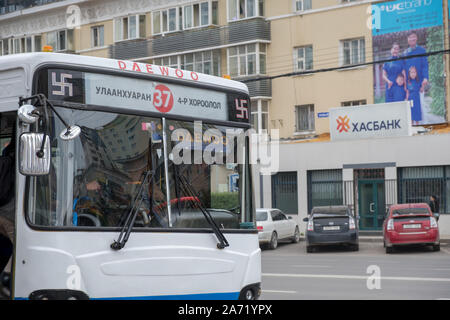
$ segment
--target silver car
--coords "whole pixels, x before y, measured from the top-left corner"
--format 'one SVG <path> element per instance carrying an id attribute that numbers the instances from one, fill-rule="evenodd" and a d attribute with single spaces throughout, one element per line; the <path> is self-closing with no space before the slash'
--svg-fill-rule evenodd
<path id="1" fill-rule="evenodd" d="M 279 209 L 268 208 L 256 209 L 256 221 L 259 237 L 259 241 L 260 245 L 267 245 L 271 249 L 276 249 L 278 245 L 278 240 L 290 240 L 295 243 L 300 242 L 300 234 L 297 222 L 290 217 L 288 217 Z"/>

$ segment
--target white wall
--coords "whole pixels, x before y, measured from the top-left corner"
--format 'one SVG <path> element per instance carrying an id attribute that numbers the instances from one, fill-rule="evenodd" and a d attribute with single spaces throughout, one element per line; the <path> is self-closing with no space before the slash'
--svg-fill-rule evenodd
<path id="1" fill-rule="evenodd" d="M 305 143 L 285 142 L 280 144 L 280 171 L 298 171 L 298 202 L 299 214 L 296 218 L 303 229 L 305 223 L 301 221 L 307 214 L 307 186 L 306 175 L 308 170 L 335 169 L 342 169 L 344 165 L 370 164 L 381 163 L 395 163 L 395 167 L 386 167 L 385 174 L 385 179 L 397 179 L 397 167 L 422 166 L 450 165 L 450 134 L 433 135 L 429 134 L 405 137 L 370 139 L 351 141 Z M 271 207 L 271 176 L 264 176 L 264 207 Z M 450 236 L 450 215 L 442 215 L 439 222 L 442 236 Z M 353 169 L 343 169 L 343 176 L 344 181 L 353 180 Z M 259 186 L 255 184 L 255 191 L 259 193 Z"/>

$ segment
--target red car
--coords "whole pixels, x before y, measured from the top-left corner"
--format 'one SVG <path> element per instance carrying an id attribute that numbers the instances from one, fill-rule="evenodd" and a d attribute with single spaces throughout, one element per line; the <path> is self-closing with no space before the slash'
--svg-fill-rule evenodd
<path id="1" fill-rule="evenodd" d="M 428 204 L 424 203 L 415 203 L 413 204 L 402 204 L 392 205 L 390 208 L 383 225 L 384 245 L 386 249 L 386 253 L 392 253 L 395 246 L 414 244 L 432 245 L 434 251 L 440 251 L 440 242 L 438 224 Z"/>

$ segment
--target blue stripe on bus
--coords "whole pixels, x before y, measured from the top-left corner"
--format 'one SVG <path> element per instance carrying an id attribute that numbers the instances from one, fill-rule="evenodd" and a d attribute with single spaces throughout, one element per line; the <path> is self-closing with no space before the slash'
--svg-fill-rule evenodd
<path id="1" fill-rule="evenodd" d="M 91 300 L 237 300 L 239 296 L 239 292 L 231 292 L 229 293 L 211 293 L 199 294 L 177 295 L 172 295 L 150 296 L 124 297 L 99 298 L 91 298 Z M 27 298 L 19 297 L 15 297 L 14 300 L 30 300 Z"/>

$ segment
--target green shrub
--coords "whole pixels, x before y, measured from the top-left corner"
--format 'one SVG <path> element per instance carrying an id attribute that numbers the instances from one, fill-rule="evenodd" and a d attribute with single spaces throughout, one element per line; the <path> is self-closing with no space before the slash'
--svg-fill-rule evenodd
<path id="1" fill-rule="evenodd" d="M 218 209 L 231 209 L 235 207 L 239 206 L 239 193 L 237 192 L 213 192 L 211 195 L 211 208 Z"/>

